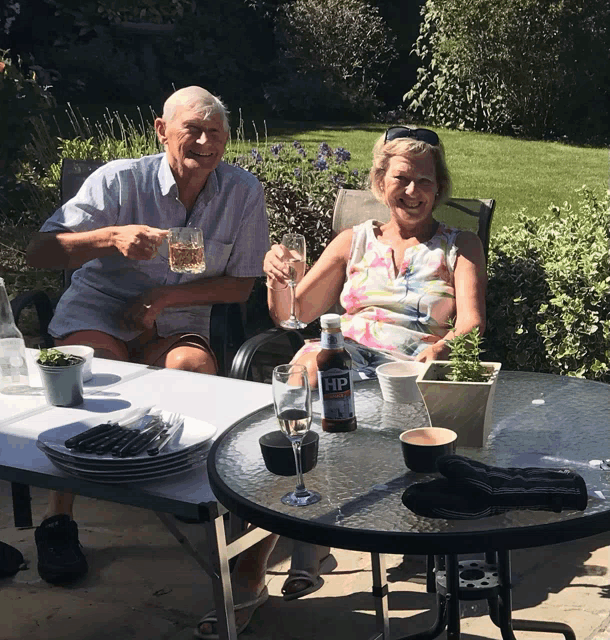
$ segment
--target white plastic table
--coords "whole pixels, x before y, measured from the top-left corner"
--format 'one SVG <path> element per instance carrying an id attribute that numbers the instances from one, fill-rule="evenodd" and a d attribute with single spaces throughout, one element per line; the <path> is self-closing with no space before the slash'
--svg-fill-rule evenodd
<path id="1" fill-rule="evenodd" d="M 28 485 L 57 490 L 68 490 L 78 494 L 153 510 L 188 552 L 192 554 L 212 579 L 221 637 L 232 639 L 236 637 L 228 560 L 266 536 L 268 532 L 259 529 L 249 532 L 233 542 L 226 544 L 223 515 L 228 511 L 218 504 L 210 488 L 206 467 L 200 467 L 180 475 L 156 481 L 124 484 L 104 484 L 86 481 L 67 474 L 55 467 L 36 446 L 37 437 L 43 432 L 79 421 L 95 424 L 103 422 L 105 414 L 132 407 L 155 405 L 164 410 L 198 418 L 216 426 L 218 430 L 217 437 L 239 419 L 267 405 L 272 401 L 270 385 L 221 377 L 94 358 L 92 380 L 84 385 L 84 404 L 70 409 L 47 405 L 33 359 L 36 350 L 28 350 L 31 393 L 22 395 L 0 394 L 0 478 L 21 485 Z M 173 515 L 200 519 L 208 529 L 209 557 L 203 559 L 176 525 Z"/>

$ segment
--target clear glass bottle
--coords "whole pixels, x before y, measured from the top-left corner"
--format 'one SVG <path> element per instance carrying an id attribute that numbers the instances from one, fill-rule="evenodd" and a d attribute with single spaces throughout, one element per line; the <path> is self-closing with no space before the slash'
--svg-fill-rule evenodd
<path id="1" fill-rule="evenodd" d="M 24 339 L 22 334 L 15 324 L 10 304 L 3 279 L 0 279 L 0 390 L 5 393 L 14 393 L 29 387 L 29 380 Z"/>
<path id="2" fill-rule="evenodd" d="M 351 357 L 344 347 L 344 340 L 340 326 L 340 316 L 336 314 L 323 314 L 320 319 L 322 328 L 321 343 L 322 348 L 317 357 L 319 391 L 322 404 L 322 426 L 324 431 L 331 432 L 345 432 L 354 431 L 357 427 L 354 404 L 352 370 L 352 361 Z"/>

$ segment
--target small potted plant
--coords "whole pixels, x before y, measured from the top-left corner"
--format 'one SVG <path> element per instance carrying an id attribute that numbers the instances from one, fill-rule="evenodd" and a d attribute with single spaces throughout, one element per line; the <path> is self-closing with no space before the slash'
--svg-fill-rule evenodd
<path id="1" fill-rule="evenodd" d="M 86 361 L 83 357 L 65 353 L 55 349 L 41 349 L 38 356 L 37 361 L 47 401 L 52 405 L 69 407 L 83 403 L 83 367 Z"/>
<path id="2" fill-rule="evenodd" d="M 498 373 L 502 363 L 480 362 L 481 345 L 482 339 L 479 332 L 479 327 L 475 327 L 470 332 L 458 335 L 447 342 L 450 349 L 449 361 L 433 361 L 427 364 L 426 368 L 417 379 L 417 384 L 427 409 L 431 425 L 452 429 L 458 433 L 458 446 L 481 447 L 486 443 L 491 427 L 491 412 Z"/>

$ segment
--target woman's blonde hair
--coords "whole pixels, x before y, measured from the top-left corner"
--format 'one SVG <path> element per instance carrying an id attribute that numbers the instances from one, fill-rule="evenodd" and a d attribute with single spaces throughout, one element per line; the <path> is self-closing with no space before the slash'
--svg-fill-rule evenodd
<path id="1" fill-rule="evenodd" d="M 444 149 L 441 142 L 434 146 L 422 141 L 409 138 L 398 138 L 385 143 L 385 133 L 377 141 L 373 149 L 373 164 L 369 176 L 371 191 L 378 200 L 386 205 L 382 186 L 391 158 L 395 156 L 416 156 L 431 153 L 435 164 L 435 175 L 438 187 L 434 208 L 447 201 L 451 194 L 451 179 L 445 158 Z"/>

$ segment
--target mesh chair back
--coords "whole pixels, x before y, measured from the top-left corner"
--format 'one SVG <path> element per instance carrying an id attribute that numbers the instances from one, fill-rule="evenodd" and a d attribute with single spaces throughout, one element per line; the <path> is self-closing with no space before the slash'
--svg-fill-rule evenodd
<path id="1" fill-rule="evenodd" d="M 434 218 L 452 227 L 474 231 L 479 237 L 483 245 L 486 259 L 488 253 L 491 222 L 496 201 L 492 199 L 467 199 L 455 198 L 434 210 Z M 335 204 L 332 226 L 332 237 L 336 236 L 340 231 L 370 219 L 386 222 L 390 219 L 390 211 L 385 205 L 377 200 L 369 190 L 355 190 L 341 189 L 338 193 Z"/>
<path id="2" fill-rule="evenodd" d="M 86 179 L 91 174 L 106 163 L 99 161 L 63 158 L 62 162 L 60 186 L 60 200 L 62 205 L 75 196 Z M 65 289 L 69 286 L 72 274 L 74 270 L 64 270 L 63 275 L 63 284 Z"/>
<path id="3" fill-rule="evenodd" d="M 74 197 L 88 176 L 92 174 L 97 169 L 105 164 L 104 162 L 91 160 L 81 160 L 64 158 L 62 162 L 61 174 L 60 193 L 61 205 L 65 204 L 68 200 Z"/>

